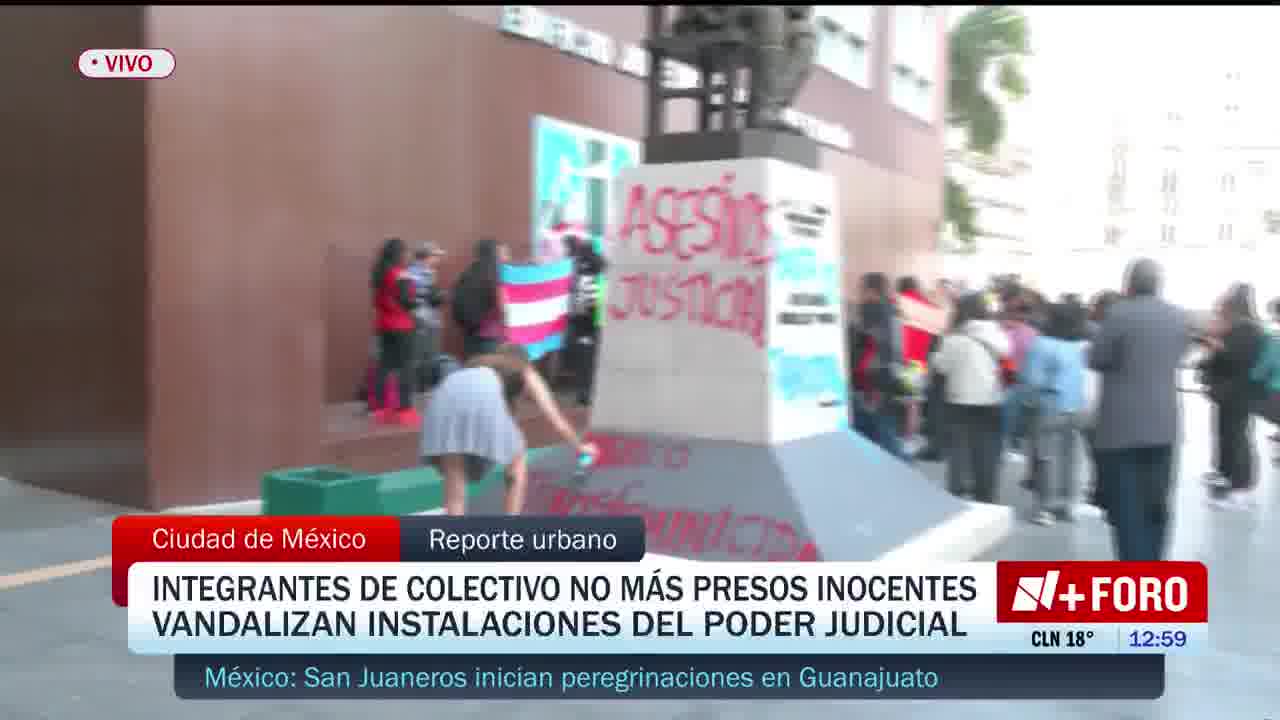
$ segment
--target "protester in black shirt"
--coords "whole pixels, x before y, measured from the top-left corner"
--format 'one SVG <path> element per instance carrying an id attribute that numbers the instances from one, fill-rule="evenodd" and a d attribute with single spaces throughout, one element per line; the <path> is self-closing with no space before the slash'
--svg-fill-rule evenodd
<path id="1" fill-rule="evenodd" d="M 565 238 L 566 253 L 574 260 L 573 280 L 566 351 L 568 364 L 574 376 L 577 401 L 587 406 L 590 402 L 600 330 L 598 320 L 598 306 L 607 263 L 589 240 L 569 236 Z"/>
<path id="2" fill-rule="evenodd" d="M 1216 482 L 1211 483 L 1214 500 L 1225 506 L 1248 506 L 1252 500 L 1252 491 L 1256 482 L 1256 452 L 1254 447 L 1251 417 L 1256 387 L 1251 381 L 1250 374 L 1260 354 L 1265 336 L 1255 311 L 1252 285 L 1238 282 L 1219 302 L 1216 326 L 1201 340 L 1213 353 L 1201 364 L 1210 398 L 1216 405 Z"/>
<path id="3" fill-rule="evenodd" d="M 901 396 L 898 392 L 899 373 L 903 366 L 901 322 L 892 295 L 887 276 L 873 271 L 862 276 L 861 301 L 856 310 L 858 320 L 855 338 L 851 344 L 854 349 L 852 369 L 854 429 L 893 455 L 904 460 L 909 459 L 898 431 L 901 420 Z"/>

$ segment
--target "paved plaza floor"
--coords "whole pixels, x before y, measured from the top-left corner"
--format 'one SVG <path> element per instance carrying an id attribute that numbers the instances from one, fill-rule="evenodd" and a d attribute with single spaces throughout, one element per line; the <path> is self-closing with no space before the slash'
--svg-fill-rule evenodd
<path id="1" fill-rule="evenodd" d="M 1207 508 L 1199 478 L 1210 462 L 1209 414 L 1204 402 L 1191 397 L 1187 405 L 1172 559 L 1202 559 L 1210 570 L 1211 650 L 1199 657 L 1170 659 L 1167 696 L 1157 702 L 947 702 L 939 701 L 785 702 L 431 702 L 429 710 L 416 701 L 238 703 L 177 701 L 172 691 L 170 659 L 132 656 L 127 651 L 125 612 L 110 603 L 108 572 L 101 570 L 25 584 L 13 581 L 13 573 L 100 557 L 110 552 L 110 522 L 119 509 L 0 483 L 0 720 L 101 720 L 115 718 L 181 720 L 334 720 L 429 717 L 433 720 L 594 720 L 783 720 L 819 718 L 882 720 L 1008 718 L 1078 720 L 1268 720 L 1280 712 L 1280 625 L 1275 608 L 1280 601 L 1280 531 L 1277 527 L 1276 467 L 1265 458 L 1260 507 L 1246 512 Z M 1013 537 L 990 554 L 990 559 L 1111 559 L 1108 531 L 1099 519 L 1084 519 L 1075 525 L 1041 528 L 1020 520 Z M 1028 495 L 1016 486 L 1017 466 L 1008 466 L 1001 498 L 1025 511 Z M 1273 456 L 1275 447 L 1263 441 L 1264 455 Z M 937 479 L 941 469 L 931 465 L 924 470 Z"/>

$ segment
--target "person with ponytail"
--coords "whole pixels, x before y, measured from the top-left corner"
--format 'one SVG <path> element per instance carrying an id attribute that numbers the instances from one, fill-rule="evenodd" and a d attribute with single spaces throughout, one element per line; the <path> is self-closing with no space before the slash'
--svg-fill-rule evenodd
<path id="1" fill-rule="evenodd" d="M 412 356 L 414 344 L 415 320 L 413 312 L 418 302 L 416 284 L 408 272 L 406 246 L 401 239 L 394 237 L 385 241 L 373 269 L 371 282 L 373 293 L 376 331 L 378 342 L 378 361 L 373 390 L 376 401 L 375 416 L 379 421 L 416 427 L 420 419 L 414 407 Z M 399 386 L 395 403 L 390 402 L 387 395 L 389 379 L 394 374 Z"/>
<path id="2" fill-rule="evenodd" d="M 486 238 L 477 242 L 474 248 L 474 259 L 458 278 L 453 292 L 452 305 L 454 322 L 462 332 L 464 345 L 464 360 L 479 355 L 492 353 L 504 340 L 506 335 L 504 300 L 500 280 L 500 266 L 510 260 L 507 247 L 493 238 Z"/>

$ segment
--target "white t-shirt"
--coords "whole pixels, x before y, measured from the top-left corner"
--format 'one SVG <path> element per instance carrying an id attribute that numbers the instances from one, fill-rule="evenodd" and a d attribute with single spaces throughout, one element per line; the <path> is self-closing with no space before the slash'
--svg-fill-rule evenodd
<path id="1" fill-rule="evenodd" d="M 958 332 L 944 336 L 938 349 L 930 359 L 930 368 L 946 377 L 946 401 L 960 405 L 990 406 L 1003 404 L 1004 396 L 1000 359 L 1011 352 L 1012 344 L 1008 334 L 994 321 L 970 321 Z"/>

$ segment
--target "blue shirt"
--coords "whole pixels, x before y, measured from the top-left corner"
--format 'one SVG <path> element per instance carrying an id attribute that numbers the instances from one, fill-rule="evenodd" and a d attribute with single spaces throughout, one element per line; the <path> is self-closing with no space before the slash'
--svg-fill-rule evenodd
<path id="1" fill-rule="evenodd" d="M 1084 359 L 1084 343 L 1053 338 L 1041 335 L 1036 337 L 1028 348 L 1019 377 L 1019 385 L 1023 388 L 1036 387 L 1053 391 L 1048 401 L 1057 412 L 1072 413 L 1084 411 L 1085 405 L 1086 369 Z"/>

